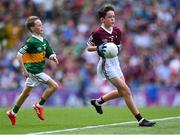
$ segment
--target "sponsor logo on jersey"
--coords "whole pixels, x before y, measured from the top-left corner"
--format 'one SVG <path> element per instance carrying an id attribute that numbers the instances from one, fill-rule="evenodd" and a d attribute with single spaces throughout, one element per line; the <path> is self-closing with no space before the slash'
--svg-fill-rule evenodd
<path id="1" fill-rule="evenodd" d="M 37 50 L 40 51 L 43 49 L 40 47 L 38 47 Z"/>
<path id="2" fill-rule="evenodd" d="M 41 45 L 44 47 L 44 51 L 46 48 L 46 44 Z"/>

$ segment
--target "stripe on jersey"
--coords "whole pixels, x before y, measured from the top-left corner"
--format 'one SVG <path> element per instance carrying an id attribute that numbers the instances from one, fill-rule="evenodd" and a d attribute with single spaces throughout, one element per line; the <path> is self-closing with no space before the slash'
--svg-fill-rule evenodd
<path id="1" fill-rule="evenodd" d="M 102 70 L 107 80 L 110 80 L 109 76 L 107 74 L 105 67 L 106 59 L 104 58 L 102 58 L 103 62 L 102 60 Z"/>
<path id="2" fill-rule="evenodd" d="M 43 52 L 39 53 L 32 54 L 28 53 L 25 53 L 23 56 L 23 62 L 26 63 L 36 63 L 41 62 L 45 60 L 45 53 Z"/>

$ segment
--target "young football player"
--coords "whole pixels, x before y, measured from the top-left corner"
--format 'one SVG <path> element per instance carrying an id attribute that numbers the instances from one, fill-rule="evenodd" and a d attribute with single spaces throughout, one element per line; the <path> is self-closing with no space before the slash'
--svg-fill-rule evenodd
<path id="1" fill-rule="evenodd" d="M 33 107 L 36 112 L 37 116 L 42 120 L 44 120 L 45 119 L 43 106 L 46 101 L 55 91 L 58 87 L 58 85 L 50 76 L 43 72 L 43 70 L 45 67 L 45 58 L 47 58 L 57 63 L 58 65 L 58 59 L 57 61 L 56 55 L 52 49 L 48 41 L 48 40 L 43 37 L 43 26 L 41 21 L 39 17 L 35 16 L 29 16 L 26 21 L 26 25 L 31 34 L 31 36 L 30 36 L 19 50 L 17 54 L 17 58 L 20 64 L 21 69 L 23 74 L 26 78 L 25 86 L 18 98 L 12 110 L 7 111 L 7 115 L 9 118 L 12 125 L 16 125 L 16 116 L 21 106 L 27 98 L 29 95 L 33 87 L 37 86 L 41 83 L 47 84 L 47 89 L 43 92 L 42 96 L 39 101 L 34 104 Z"/>
<path id="2" fill-rule="evenodd" d="M 102 105 L 104 103 L 108 101 L 116 98 L 123 97 L 128 107 L 137 120 L 139 124 L 139 126 L 145 126 L 150 127 L 156 124 L 154 123 L 156 122 L 144 119 L 137 108 L 133 100 L 133 98 L 130 89 L 127 85 L 125 81 L 125 79 L 121 70 L 119 61 L 118 56 L 110 59 L 104 57 L 103 53 L 105 50 L 104 51 L 104 46 L 101 44 L 108 42 L 112 42 L 116 44 L 119 49 L 120 47 L 121 37 L 121 33 L 120 29 L 114 26 L 115 20 L 115 15 L 114 8 L 110 5 L 108 5 L 101 8 L 98 13 L 99 18 L 101 22 L 101 26 L 94 31 L 91 35 L 87 43 L 87 50 L 90 52 L 98 51 L 96 52 L 99 54 L 100 58 L 97 68 L 97 74 L 101 76 L 102 78 L 106 79 L 116 87 L 117 89 L 110 92 L 104 95 L 98 99 L 93 99 L 92 98 L 91 103 L 99 114 L 103 114 Z"/>

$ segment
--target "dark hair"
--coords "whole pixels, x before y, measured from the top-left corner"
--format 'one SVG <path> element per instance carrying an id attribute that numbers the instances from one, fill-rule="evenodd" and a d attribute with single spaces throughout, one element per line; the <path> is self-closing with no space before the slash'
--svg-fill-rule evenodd
<path id="1" fill-rule="evenodd" d="M 107 6 L 103 6 L 98 12 L 98 16 L 100 20 L 101 17 L 105 18 L 107 12 L 110 11 L 114 11 L 114 8 L 110 5 L 105 5 Z"/>
<path id="2" fill-rule="evenodd" d="M 32 32 L 31 27 L 34 27 L 35 26 L 35 22 L 36 20 L 40 20 L 40 18 L 36 16 L 29 16 L 27 19 L 25 25 L 26 23 L 26 26 L 30 32 Z"/>

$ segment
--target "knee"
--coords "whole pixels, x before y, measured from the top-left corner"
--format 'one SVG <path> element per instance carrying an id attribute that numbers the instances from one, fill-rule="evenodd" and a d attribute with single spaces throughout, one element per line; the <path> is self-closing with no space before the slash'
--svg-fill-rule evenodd
<path id="1" fill-rule="evenodd" d="M 122 92 L 118 90 L 117 97 L 122 97 L 123 96 Z"/>
<path id="2" fill-rule="evenodd" d="M 56 91 L 59 87 L 59 86 L 56 82 L 53 87 Z"/>
<path id="3" fill-rule="evenodd" d="M 54 91 L 58 89 L 59 87 L 59 85 L 55 82 L 53 83 L 49 86 L 49 87 L 53 89 Z"/>
<path id="4" fill-rule="evenodd" d="M 124 88 L 122 92 L 123 96 L 127 97 L 132 96 L 130 89 L 127 87 L 128 88 Z"/>

